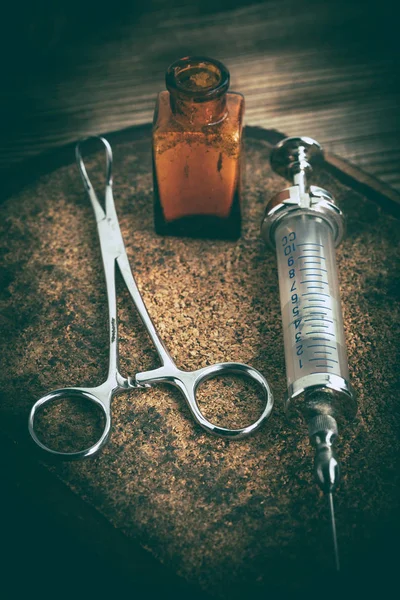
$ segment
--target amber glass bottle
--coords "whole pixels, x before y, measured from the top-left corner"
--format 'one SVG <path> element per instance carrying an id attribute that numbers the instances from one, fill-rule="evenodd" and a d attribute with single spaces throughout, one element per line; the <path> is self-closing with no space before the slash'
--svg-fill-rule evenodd
<path id="1" fill-rule="evenodd" d="M 241 224 L 240 201 L 242 124 L 245 100 L 241 94 L 229 92 L 229 72 L 223 64 L 214 59 L 202 57 L 186 57 L 172 64 L 166 74 L 166 85 L 168 90 L 160 93 L 157 100 L 153 128 L 153 165 L 155 226 L 157 233 L 164 234 L 236 239 L 240 236 Z"/>

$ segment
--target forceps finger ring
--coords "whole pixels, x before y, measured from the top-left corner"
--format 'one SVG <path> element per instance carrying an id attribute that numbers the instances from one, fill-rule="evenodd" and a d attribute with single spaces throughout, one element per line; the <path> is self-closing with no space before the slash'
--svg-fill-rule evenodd
<path id="1" fill-rule="evenodd" d="M 179 389 L 184 395 L 194 420 L 207 432 L 218 436 L 233 439 L 241 439 L 256 431 L 269 416 L 273 407 L 273 396 L 267 381 L 259 371 L 245 364 L 232 362 L 214 364 L 195 371 L 183 371 L 177 368 L 175 364 L 172 362 L 157 370 L 144 373 L 138 373 L 135 380 L 140 384 L 170 383 Z M 214 424 L 205 417 L 200 408 L 196 397 L 198 389 L 207 380 L 230 375 L 238 375 L 256 382 L 262 390 L 265 404 L 260 416 L 252 424 L 236 429 L 231 429 Z"/>
<path id="2" fill-rule="evenodd" d="M 96 454 L 107 442 L 111 432 L 111 422 L 110 399 L 106 389 L 103 394 L 101 388 L 79 388 L 75 387 L 69 388 L 63 388 L 50 392 L 35 403 L 32 409 L 29 417 L 28 426 L 29 432 L 32 438 L 41 449 L 55 456 L 70 460 L 79 460 Z M 67 399 L 82 400 L 91 402 L 100 408 L 104 421 L 104 426 L 101 435 L 95 443 L 86 449 L 70 452 L 62 452 L 51 448 L 41 441 L 35 430 L 35 419 L 39 412 L 48 405 L 53 404 L 57 401 L 62 401 Z"/>

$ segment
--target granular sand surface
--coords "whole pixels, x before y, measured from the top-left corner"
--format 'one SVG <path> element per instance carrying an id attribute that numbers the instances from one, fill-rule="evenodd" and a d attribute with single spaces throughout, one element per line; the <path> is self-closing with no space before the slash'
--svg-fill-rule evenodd
<path id="1" fill-rule="evenodd" d="M 273 589 L 298 589 L 310 582 L 315 572 L 329 573 L 332 561 L 327 505 L 313 481 L 312 456 L 305 425 L 297 419 L 290 421 L 284 415 L 285 370 L 275 254 L 260 239 L 260 225 L 267 200 L 288 184 L 269 168 L 269 144 L 248 134 L 246 142 L 246 179 L 243 203 L 243 233 L 239 242 L 213 241 L 157 236 L 153 229 L 150 137 L 114 145 L 114 198 L 132 270 L 155 326 L 179 367 L 191 370 L 217 362 L 236 361 L 252 364 L 266 376 L 275 394 L 275 407 L 269 422 L 252 437 L 235 443 L 208 435 L 194 423 L 179 391 L 165 385 L 118 395 L 112 404 L 113 428 L 109 444 L 99 456 L 88 461 L 47 466 L 71 489 L 101 512 L 114 526 L 136 540 L 176 572 L 220 598 L 237 598 L 246 590 L 254 595 L 268 584 Z M 107 305 L 100 252 L 94 216 L 75 163 L 42 177 L 1 205 L 1 297 L 2 342 L 1 411 L 21 438 L 26 438 L 28 412 L 36 399 L 56 387 L 99 385 L 106 377 L 108 354 Z M 355 557 L 368 549 L 375 532 L 389 523 L 398 509 L 399 405 L 398 401 L 399 223 L 375 204 L 342 185 L 321 170 L 313 182 L 331 191 L 347 216 L 347 234 L 337 253 L 351 380 L 358 398 L 359 414 L 339 439 L 338 449 L 343 468 L 343 479 L 336 500 L 339 542 L 343 567 L 353 568 Z M 207 418 L 234 428 L 257 417 L 262 403 L 253 387 L 234 378 L 205 384 L 199 401 Z M 69 404 L 52 406 L 41 418 L 40 429 L 45 440 L 54 447 L 73 448 L 94 439 L 102 420 L 90 406 Z M 124 377 L 158 366 L 157 357 L 124 287 L 119 280 L 120 367 Z M 104 153 L 98 151 L 87 159 L 95 189 L 103 189 Z"/>

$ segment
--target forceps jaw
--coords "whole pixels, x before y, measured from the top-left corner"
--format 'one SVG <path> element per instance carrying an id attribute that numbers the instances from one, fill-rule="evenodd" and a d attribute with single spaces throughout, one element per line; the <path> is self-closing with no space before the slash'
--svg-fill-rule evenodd
<path id="1" fill-rule="evenodd" d="M 96 140 L 100 141 L 103 145 L 105 149 L 106 157 L 106 186 L 112 186 L 113 181 L 112 174 L 113 156 L 111 147 L 109 143 L 106 139 L 101 136 L 90 136 L 79 141 L 76 145 L 75 150 L 75 154 L 78 165 L 85 188 L 87 191 L 93 188 L 90 181 L 83 159 L 82 155 L 81 148 L 83 144 L 90 140 Z"/>
<path id="2" fill-rule="evenodd" d="M 112 176 L 113 156 L 111 147 L 108 141 L 104 138 L 100 136 L 91 136 L 80 141 L 76 144 L 75 151 L 76 159 L 83 183 L 91 201 L 97 223 L 98 223 L 106 218 L 112 210 L 113 206 L 112 189 L 113 180 Z M 81 148 L 84 143 L 91 139 L 100 141 L 104 147 L 106 155 L 106 181 L 105 204 L 105 209 L 104 211 L 99 201 L 89 178 L 86 167 L 83 160 Z"/>

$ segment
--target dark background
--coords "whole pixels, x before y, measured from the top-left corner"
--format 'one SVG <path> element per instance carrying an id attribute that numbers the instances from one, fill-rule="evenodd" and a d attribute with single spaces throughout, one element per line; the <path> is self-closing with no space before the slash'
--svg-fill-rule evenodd
<path id="1" fill-rule="evenodd" d="M 151 121 L 156 93 L 164 87 L 164 73 L 169 63 L 187 54 L 205 54 L 223 60 L 231 71 L 232 87 L 246 96 L 246 124 L 278 129 L 289 135 L 308 135 L 317 139 L 330 151 L 348 159 L 396 187 L 400 187 L 399 162 L 399 55 L 397 5 L 392 1 L 312 0 L 301 2 L 294 0 L 214 0 L 150 0 L 78 1 L 24 0 L 20 2 L 3 2 L 0 44 L 2 67 L 0 91 L 1 134 L 0 139 L 0 172 L 10 175 L 10 166 L 17 166 L 26 158 L 74 140 L 83 135 L 119 129 Z"/>
<path id="2" fill-rule="evenodd" d="M 289 135 L 308 135 L 316 138 L 328 149 L 343 156 L 400 190 L 399 158 L 400 153 L 398 21 L 394 2 L 323 1 L 301 2 L 293 0 L 247 1 L 207 0 L 191 2 L 180 0 L 115 0 L 107 4 L 95 0 L 61 2 L 39 1 L 5 2 L 2 7 L 0 49 L 2 63 L 0 91 L 0 172 L 3 181 L 20 178 L 28 159 L 54 149 L 87 134 L 112 131 L 151 120 L 156 93 L 164 87 L 164 73 L 169 63 L 187 54 L 206 54 L 224 61 L 232 73 L 232 87 L 246 96 L 248 124 L 278 129 Z M 29 478 L 29 461 L 24 465 L 18 450 L 5 440 L 3 457 L 1 544 L 6 558 L 2 562 L 2 587 L 6 598 L 39 595 L 90 597 L 123 594 L 142 598 L 144 578 L 135 586 L 116 565 L 110 566 L 40 503 L 40 490 L 33 496 L 20 477 Z M 157 597 L 153 580 L 146 591 L 146 597 Z"/>

